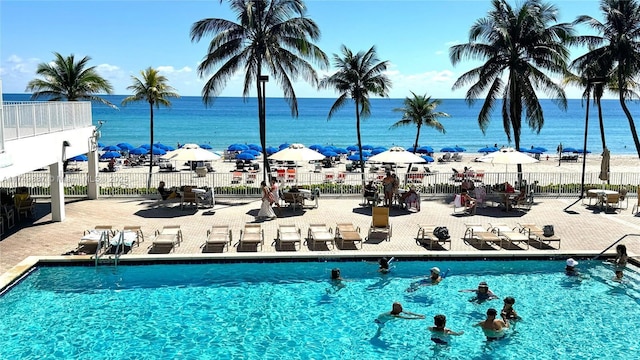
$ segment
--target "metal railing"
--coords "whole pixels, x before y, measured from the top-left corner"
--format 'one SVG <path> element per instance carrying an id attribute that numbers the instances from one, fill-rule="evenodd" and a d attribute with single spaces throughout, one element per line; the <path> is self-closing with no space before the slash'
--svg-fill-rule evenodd
<path id="1" fill-rule="evenodd" d="M 2 107 L 3 115 L 3 136 L 4 140 L 11 140 L 54 132 L 92 126 L 91 102 L 52 102 L 37 101 L 35 102 L 4 102 Z"/>
<path id="2" fill-rule="evenodd" d="M 229 197 L 260 197 L 260 174 L 255 177 L 247 173 L 208 173 L 204 176 L 199 176 L 194 172 L 166 172 L 154 173 L 151 180 L 152 188 L 147 190 L 148 173 L 119 171 L 115 172 L 100 172 L 95 180 L 98 184 L 101 197 L 130 197 L 156 195 L 156 186 L 162 180 L 169 186 L 182 186 L 186 185 L 213 188 L 216 196 Z M 496 185 L 509 181 L 518 189 L 517 174 L 495 172 L 469 178 L 452 176 L 452 173 L 429 173 L 419 177 L 401 175 L 401 187 L 412 185 L 424 196 L 446 196 L 460 191 L 462 185 L 484 186 L 489 194 Z M 361 173 L 344 173 L 344 177 L 328 176 L 322 173 L 300 173 L 290 179 L 281 179 L 281 189 L 296 185 L 303 188 L 318 189 L 322 195 L 337 196 L 359 196 L 362 192 Z M 568 196 L 579 195 L 581 191 L 581 173 L 523 173 L 523 186 L 535 192 L 537 196 Z M 32 196 L 49 197 L 51 177 L 47 171 L 29 173 L 0 181 L 0 188 L 13 189 L 20 187 L 28 187 Z M 585 186 L 619 190 L 625 187 L 630 195 L 634 195 L 636 187 L 640 184 L 640 173 L 611 173 L 609 185 L 598 179 L 599 172 L 585 174 Z M 83 172 L 69 172 L 64 176 L 65 195 L 71 197 L 85 197 L 87 193 L 88 174 Z M 365 181 L 380 181 L 379 175 L 372 173 L 365 173 Z"/>

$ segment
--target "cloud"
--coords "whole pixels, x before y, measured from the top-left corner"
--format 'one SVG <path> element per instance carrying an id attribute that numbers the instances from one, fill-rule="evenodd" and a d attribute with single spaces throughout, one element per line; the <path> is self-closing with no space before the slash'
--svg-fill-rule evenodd
<path id="1" fill-rule="evenodd" d="M 185 66 L 179 69 L 176 69 L 172 66 L 160 66 L 156 69 L 160 72 L 163 72 L 168 74 L 181 73 L 190 73 L 193 71 L 189 66 Z"/>

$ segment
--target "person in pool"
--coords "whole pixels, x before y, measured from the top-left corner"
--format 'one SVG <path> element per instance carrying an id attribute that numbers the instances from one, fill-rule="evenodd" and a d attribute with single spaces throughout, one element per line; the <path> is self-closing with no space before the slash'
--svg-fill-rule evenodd
<path id="1" fill-rule="evenodd" d="M 392 306 L 392 310 L 390 312 L 386 312 L 379 315 L 374 321 L 376 323 L 380 326 L 382 326 L 387 322 L 391 320 L 398 319 L 416 320 L 417 319 L 425 319 L 425 316 L 420 314 L 410 312 L 403 309 L 402 305 L 398 302 L 394 302 Z"/>
<path id="2" fill-rule="evenodd" d="M 474 326 L 481 327 L 488 341 L 493 341 L 501 339 L 505 336 L 505 330 L 509 328 L 509 324 L 508 320 L 498 319 L 496 318 L 497 314 L 497 310 L 493 308 L 487 309 L 487 318 L 484 320 L 474 325 Z"/>
<path id="3" fill-rule="evenodd" d="M 577 261 L 572 258 L 570 258 L 566 260 L 565 274 L 568 276 L 579 276 L 579 273 L 575 267 L 579 264 Z"/>
<path id="4" fill-rule="evenodd" d="M 615 270 L 615 275 L 613 279 L 612 280 L 616 282 L 623 282 L 623 277 L 624 275 L 622 270 Z"/>
<path id="5" fill-rule="evenodd" d="M 434 325 L 428 328 L 431 332 L 431 339 L 434 343 L 442 345 L 448 345 L 449 341 L 449 336 L 456 336 L 463 335 L 465 331 L 456 332 L 446 327 L 446 316 L 442 314 L 437 314 L 439 315 L 434 316 Z"/>
<path id="6" fill-rule="evenodd" d="M 489 300 L 498 299 L 498 296 L 493 293 L 489 288 L 487 282 L 482 281 L 479 284 L 477 289 L 470 289 L 458 290 L 461 292 L 473 292 L 477 295 L 468 301 L 483 302 Z"/>
<path id="7" fill-rule="evenodd" d="M 386 258 L 385 256 L 378 261 L 379 267 L 378 271 L 381 273 L 385 274 L 390 272 L 390 264 L 391 260 Z"/>
<path id="8" fill-rule="evenodd" d="M 503 319 L 512 320 L 517 320 L 521 318 L 519 316 L 513 307 L 515 303 L 515 299 L 512 297 L 507 297 L 502 301 L 504 301 L 504 305 L 502 310 L 501 311 L 501 316 Z"/>
<path id="9" fill-rule="evenodd" d="M 621 244 L 620 244 L 616 246 L 616 258 L 612 260 L 612 264 L 613 263 L 615 267 L 615 271 L 624 271 L 625 268 L 628 260 L 627 250 L 625 245 Z"/>
<path id="10" fill-rule="evenodd" d="M 331 281 L 334 294 L 335 293 L 345 287 L 344 280 L 341 276 L 341 272 L 339 268 L 335 268 L 331 270 Z M 328 294 L 330 291 L 330 289 L 327 289 Z"/>
<path id="11" fill-rule="evenodd" d="M 440 269 L 437 267 L 432 267 L 430 270 L 430 274 L 429 278 L 419 280 L 411 284 L 409 288 L 405 291 L 412 292 L 416 291 L 419 287 L 426 286 L 430 286 L 439 284 L 443 279 L 440 275 Z"/>

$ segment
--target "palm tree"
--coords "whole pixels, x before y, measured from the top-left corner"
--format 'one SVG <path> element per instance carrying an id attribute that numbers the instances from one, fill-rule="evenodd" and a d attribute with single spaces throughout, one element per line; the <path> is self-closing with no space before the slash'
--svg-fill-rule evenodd
<path id="1" fill-rule="evenodd" d="M 321 88 L 333 87 L 341 94 L 332 106 L 328 115 L 329 119 L 352 98 L 355 104 L 356 126 L 358 147 L 361 161 L 362 181 L 364 187 L 364 165 L 360 125 L 361 117 L 365 118 L 370 115 L 370 94 L 387 98 L 391 82 L 385 73 L 389 61 L 379 61 L 376 54 L 375 45 L 365 52 L 359 52 L 355 54 L 343 44 L 341 48 L 342 56 L 334 53 L 334 67 L 338 68 L 335 73 L 322 79 L 320 83 Z"/>
<path id="2" fill-rule="evenodd" d="M 94 101 L 116 108 L 114 104 L 94 94 L 99 93 L 113 94 L 113 88 L 109 81 L 100 76 L 95 69 L 95 66 L 87 67 L 87 63 L 92 59 L 87 56 L 76 62 L 74 54 L 64 57 L 60 54 L 54 51 L 55 60 L 51 63 L 40 63 L 37 67 L 36 74 L 44 78 L 42 79 L 33 79 L 27 84 L 26 91 L 33 92 L 31 99 L 35 100 L 41 97 L 47 98 L 51 101 L 59 101 L 63 100 L 72 101 L 81 101 L 83 100 Z"/>
<path id="3" fill-rule="evenodd" d="M 315 22 L 305 16 L 306 6 L 302 0 L 229 0 L 230 6 L 237 18 L 237 23 L 225 19 L 209 18 L 198 21 L 191 26 L 191 41 L 200 41 L 205 35 L 214 35 L 209 44 L 208 52 L 198 67 L 199 76 L 204 76 L 217 69 L 206 82 L 202 91 L 203 100 L 206 105 L 210 105 L 235 72 L 241 71 L 244 76 L 244 98 L 249 95 L 251 86 L 255 83 L 258 101 L 260 139 L 263 153 L 263 173 L 266 181 L 270 171 L 266 151 L 266 125 L 264 83 L 268 80 L 267 72 L 271 74 L 283 89 L 285 97 L 291 108 L 292 116 L 298 117 L 298 104 L 292 82 L 300 76 L 313 85 L 317 84 L 317 74 L 309 60 L 325 68 L 328 63 L 327 55 L 311 42 L 319 39 L 320 31 Z"/>
<path id="4" fill-rule="evenodd" d="M 568 58 L 567 43 L 573 34 L 573 27 L 569 24 L 550 24 L 557 21 L 557 10 L 555 6 L 543 3 L 539 0 L 527 0 L 519 7 L 515 9 L 504 0 L 492 0 L 493 9 L 489 12 L 487 17 L 480 19 L 470 28 L 469 43 L 452 46 L 450 50 L 450 59 L 455 66 L 463 59 L 476 60 L 487 60 L 484 64 L 467 72 L 458 78 L 452 88 L 457 89 L 467 85 L 471 85 L 464 98 L 471 106 L 482 93 L 486 92 L 486 97 L 478 117 L 479 127 L 485 132 L 498 99 L 502 98 L 501 113 L 505 132 L 509 141 L 513 138 L 517 151 L 520 147 L 521 124 L 523 113 L 530 128 L 539 132 L 544 124 L 543 112 L 536 90 L 541 89 L 561 108 L 566 109 L 566 96 L 564 90 L 548 76 L 554 74 L 564 75 Z M 518 164 L 518 174 L 522 173 L 522 167 Z"/>
<path id="5" fill-rule="evenodd" d="M 640 70 L 640 4 L 635 0 L 602 0 L 600 8 L 605 19 L 604 23 L 586 15 L 580 16 L 574 22 L 578 24 L 586 24 L 600 33 L 603 36 L 583 36 L 578 39 L 582 42 L 596 48 L 573 61 L 575 65 L 585 65 L 592 62 L 609 61 L 613 64 L 613 77 L 615 81 L 620 104 L 629 122 L 631 132 L 639 158 L 640 156 L 640 142 L 632 116 L 626 104 L 627 100 L 633 96 L 633 90 L 630 86 L 635 83 L 635 78 Z"/>
<path id="6" fill-rule="evenodd" d="M 404 103 L 404 107 L 394 109 L 394 111 L 403 113 L 402 119 L 393 124 L 390 128 L 397 128 L 401 126 L 407 126 L 414 125 L 418 128 L 413 148 L 413 153 L 415 153 L 419 145 L 420 132 L 423 125 L 434 128 L 441 133 L 446 133 L 444 126 L 438 120 L 438 118 L 451 116 L 447 113 L 435 111 L 442 101 L 438 99 L 431 100 L 427 95 L 417 95 L 412 92 L 410 93 L 414 96 L 405 98 Z"/>
<path id="7" fill-rule="evenodd" d="M 181 97 L 175 91 L 175 89 L 168 85 L 168 79 L 164 76 L 159 74 L 159 71 L 150 67 L 140 72 L 141 79 L 131 75 L 132 85 L 128 86 L 127 90 L 133 91 L 133 95 L 127 97 L 121 102 L 124 107 L 127 103 L 145 101 L 149 103 L 150 108 L 150 144 L 151 160 L 149 163 L 149 176 L 147 188 L 151 188 L 151 184 L 153 165 L 154 124 L 154 106 L 159 109 L 160 105 L 168 107 L 172 106 L 168 98 L 177 98 Z"/>

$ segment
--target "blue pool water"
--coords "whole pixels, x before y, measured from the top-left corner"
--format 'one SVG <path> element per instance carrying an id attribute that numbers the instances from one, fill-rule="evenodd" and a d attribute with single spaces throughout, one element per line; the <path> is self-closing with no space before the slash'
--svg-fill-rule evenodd
<path id="1" fill-rule="evenodd" d="M 491 261 L 437 262 L 397 261 L 389 275 L 377 274 L 377 264 L 364 262 L 248 263 L 234 264 L 160 265 L 106 267 L 42 267 L 0 298 L 0 359 L 394 359 L 597 359 L 604 358 L 633 359 L 640 353 L 640 298 L 637 272 L 627 271 L 628 283 L 611 282 L 612 268 L 600 261 L 581 261 L 582 279 L 566 277 L 560 261 Z M 457 290 L 475 288 L 480 281 L 487 281 L 491 289 L 500 297 L 512 296 L 516 298 L 515 308 L 523 318 L 505 340 L 487 343 L 480 329 L 471 326 L 481 320 L 489 307 L 502 308 L 501 299 L 478 304 L 468 301 L 472 295 Z M 389 311 L 393 301 L 400 301 L 406 310 L 427 315 L 425 320 L 397 320 L 389 322 L 376 337 L 377 326 L 373 321 L 381 312 Z M 427 330 L 437 313 L 446 314 L 448 328 L 466 333 L 453 339 L 450 346 L 434 345 Z M 413 293 L 405 290 L 427 272 L 433 265 L 450 272 L 440 285 L 420 288 Z M 335 293 L 328 280 L 332 267 L 341 268 L 346 286 Z"/>

